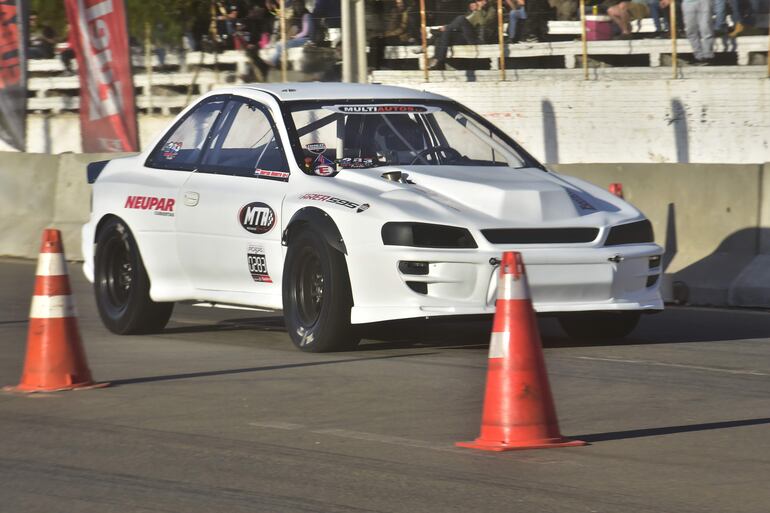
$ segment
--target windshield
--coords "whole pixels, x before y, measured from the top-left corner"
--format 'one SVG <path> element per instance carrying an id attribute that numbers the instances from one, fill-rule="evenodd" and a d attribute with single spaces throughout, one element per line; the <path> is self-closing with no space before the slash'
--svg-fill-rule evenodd
<path id="1" fill-rule="evenodd" d="M 542 167 L 491 123 L 456 103 L 447 101 L 416 101 L 408 103 L 397 101 L 366 102 L 365 101 L 294 101 L 288 104 L 294 130 L 292 142 L 300 167 L 310 173 L 331 174 L 341 169 L 399 165 L 501 166 L 515 168 Z"/>

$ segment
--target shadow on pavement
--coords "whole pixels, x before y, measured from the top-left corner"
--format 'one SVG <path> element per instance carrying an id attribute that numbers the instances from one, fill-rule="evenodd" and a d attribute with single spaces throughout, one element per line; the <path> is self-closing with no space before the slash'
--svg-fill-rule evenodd
<path id="1" fill-rule="evenodd" d="M 703 431 L 755 425 L 770 424 L 770 418 L 759 418 L 757 419 L 752 419 L 707 423 L 687 425 L 640 429 L 602 433 L 570 436 L 572 438 L 582 440 L 589 442 L 598 442 L 665 435 L 672 434 Z"/>
<path id="2" fill-rule="evenodd" d="M 589 347 L 723 341 L 766 338 L 770 337 L 770 312 L 752 310 L 676 307 L 669 307 L 663 313 L 643 316 L 637 329 L 626 339 L 594 340 L 578 340 L 567 337 L 560 328 L 556 319 L 552 317 L 538 318 L 544 348 L 573 347 Z M 470 316 L 461 318 L 449 319 L 438 318 L 392 321 L 361 326 L 363 341 L 356 351 L 387 350 L 420 347 L 463 349 L 488 347 L 492 320 L 491 316 Z M 163 333 L 172 334 L 225 331 L 250 330 L 268 332 L 285 332 L 283 318 L 278 316 L 225 319 L 204 325 L 168 327 Z"/>
<path id="3" fill-rule="evenodd" d="M 419 353 L 358 358 L 318 361 L 277 365 L 257 367 L 196 372 L 170 375 L 151 376 L 118 380 L 110 381 L 111 387 L 134 384 L 197 378 L 257 372 L 289 369 L 293 368 L 297 368 L 358 362 L 431 355 L 436 353 L 423 352 Z"/>

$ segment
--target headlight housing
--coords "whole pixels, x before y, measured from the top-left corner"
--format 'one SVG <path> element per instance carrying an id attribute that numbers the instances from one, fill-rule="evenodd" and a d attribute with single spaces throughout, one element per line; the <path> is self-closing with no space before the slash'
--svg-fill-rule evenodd
<path id="1" fill-rule="evenodd" d="M 478 248 L 470 232 L 466 228 L 424 223 L 389 222 L 383 225 L 381 232 L 383 243 L 387 245 L 419 247 L 428 248 Z"/>
<path id="2" fill-rule="evenodd" d="M 610 246 L 626 244 L 645 243 L 654 242 L 654 235 L 652 226 L 649 220 L 645 220 L 611 227 L 604 246 Z"/>

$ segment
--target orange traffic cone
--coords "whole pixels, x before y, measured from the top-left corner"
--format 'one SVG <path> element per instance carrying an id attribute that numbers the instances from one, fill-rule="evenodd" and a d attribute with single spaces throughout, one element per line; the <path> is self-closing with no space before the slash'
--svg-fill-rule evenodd
<path id="1" fill-rule="evenodd" d="M 17 387 L 6 387 L 8 391 L 37 392 L 102 387 L 108 384 L 95 384 L 92 379 L 80 338 L 63 251 L 60 230 L 48 229 L 44 231 L 37 269 L 34 293 L 31 305 L 26 357 L 21 381 Z"/>
<path id="2" fill-rule="evenodd" d="M 495 313 L 490 345 L 487 381 L 480 436 L 474 442 L 459 442 L 456 446 L 491 451 L 501 451 L 586 445 L 584 441 L 570 441 L 561 436 L 546 371 L 539 334 L 522 257 L 519 252 L 505 252 L 501 263 Z"/>

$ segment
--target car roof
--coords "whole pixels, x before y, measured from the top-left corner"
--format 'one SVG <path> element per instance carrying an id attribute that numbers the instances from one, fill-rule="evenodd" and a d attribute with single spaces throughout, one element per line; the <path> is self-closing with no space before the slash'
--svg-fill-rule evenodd
<path id="1" fill-rule="evenodd" d="M 388 100 L 402 99 L 411 100 L 449 100 L 446 97 L 428 92 L 402 87 L 373 84 L 305 82 L 307 83 L 263 83 L 246 84 L 233 87 L 233 89 L 246 89 L 263 91 L 272 94 L 281 101 L 306 100 L 375 100 L 379 99 Z"/>

